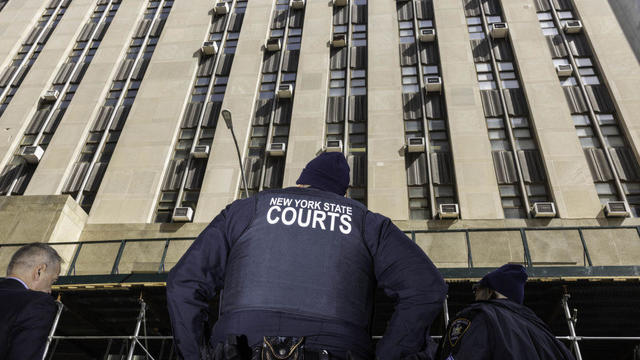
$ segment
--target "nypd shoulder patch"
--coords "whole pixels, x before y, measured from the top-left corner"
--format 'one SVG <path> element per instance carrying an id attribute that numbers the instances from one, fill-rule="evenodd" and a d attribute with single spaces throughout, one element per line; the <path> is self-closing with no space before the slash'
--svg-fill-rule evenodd
<path id="1" fill-rule="evenodd" d="M 448 335 L 448 340 L 451 347 L 455 347 L 466 331 L 467 331 L 471 324 L 471 321 L 465 318 L 459 318 L 454 320 L 450 328 Z"/>

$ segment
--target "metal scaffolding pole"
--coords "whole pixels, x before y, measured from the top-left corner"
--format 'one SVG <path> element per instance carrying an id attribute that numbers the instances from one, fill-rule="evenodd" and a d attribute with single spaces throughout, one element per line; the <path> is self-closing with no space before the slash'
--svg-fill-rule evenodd
<path id="1" fill-rule="evenodd" d="M 565 315 L 570 334 L 569 340 L 570 340 L 577 360 L 582 360 L 582 358 L 578 342 L 580 339 L 576 336 L 575 325 L 577 321 L 577 311 L 575 308 L 573 314 L 571 314 L 568 303 L 568 299 L 570 298 L 570 294 L 564 294 L 562 301 L 563 308 Z"/>
<path id="2" fill-rule="evenodd" d="M 60 319 L 64 306 L 60 300 L 59 296 L 57 300 L 56 299 L 56 304 L 58 308 L 53 324 L 48 337 L 47 336 L 47 341 L 45 347 L 42 358 L 43 360 L 45 359 L 52 341 Z"/>
<path id="3" fill-rule="evenodd" d="M 136 345 L 137 343 L 141 347 L 148 357 L 154 360 L 153 356 L 149 352 L 146 348 L 139 340 L 140 336 L 139 335 L 140 329 L 143 322 L 146 324 L 146 304 L 141 296 L 139 300 L 140 306 L 140 311 L 137 320 L 136 326 L 134 331 L 134 335 L 131 337 L 132 341 L 127 358 L 127 360 L 132 360 L 134 353 Z M 146 325 L 145 327 L 145 334 L 146 332 Z M 146 336 L 143 337 L 146 339 Z"/>
<path id="4" fill-rule="evenodd" d="M 444 311 L 443 310 L 444 320 L 444 331 L 446 332 L 450 318 L 449 316 L 448 299 L 448 294 L 445 298 L 443 305 Z"/>

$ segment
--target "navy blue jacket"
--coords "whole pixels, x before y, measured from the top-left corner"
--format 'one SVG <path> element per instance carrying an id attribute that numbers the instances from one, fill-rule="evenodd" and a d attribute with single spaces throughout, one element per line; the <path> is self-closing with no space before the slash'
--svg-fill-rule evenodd
<path id="1" fill-rule="evenodd" d="M 0 359 L 7 360 L 41 360 L 48 335 L 55 317 L 57 308 L 52 297 L 48 294 L 27 289 L 17 280 L 5 278 L 0 280 Z"/>
<path id="2" fill-rule="evenodd" d="M 429 325 L 440 311 L 447 288 L 441 276 L 426 254 L 386 217 L 368 211 L 358 202 L 327 192 L 314 189 L 288 188 L 262 192 L 252 198 L 236 201 L 223 210 L 200 235 L 170 273 L 167 286 L 167 298 L 175 338 L 179 349 L 185 359 L 198 359 L 208 301 L 223 288 L 221 313 L 210 340 L 212 344 L 223 341 L 226 334 L 245 334 L 252 345 L 260 342 L 263 336 L 305 336 L 308 349 L 326 349 L 334 356 L 344 358 L 348 350 L 366 359 L 373 357 L 373 347 L 369 332 L 375 287 L 382 287 L 398 304 L 384 336 L 378 344 L 376 355 L 380 360 L 397 359 L 419 352 L 423 347 Z"/>
<path id="3" fill-rule="evenodd" d="M 545 323 L 536 316 L 534 312 L 527 307 L 507 299 L 498 299 L 486 301 L 479 301 L 462 310 L 450 324 L 441 342 L 437 359 L 443 360 L 448 359 L 463 360 L 467 359 L 480 360 L 573 360 L 573 356 L 569 351 L 551 332 Z"/>

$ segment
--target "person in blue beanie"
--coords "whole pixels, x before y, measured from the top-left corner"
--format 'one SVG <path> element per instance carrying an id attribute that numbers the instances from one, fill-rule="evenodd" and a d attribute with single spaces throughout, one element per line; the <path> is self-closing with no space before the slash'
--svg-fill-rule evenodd
<path id="1" fill-rule="evenodd" d="M 569 351 L 551 332 L 547 325 L 530 309 L 524 305 L 524 289 L 528 276 L 524 267 L 520 265 L 506 264 L 484 276 L 473 288 L 476 302 L 459 312 L 450 323 L 438 349 L 437 359 L 446 360 L 463 360 L 467 359 L 480 360 L 574 360 L 573 356 Z"/>
<path id="2" fill-rule="evenodd" d="M 423 350 L 430 325 L 441 311 L 447 288 L 443 278 L 426 254 L 385 216 L 367 210 L 365 206 L 344 196 L 350 181 L 350 169 L 342 153 L 322 153 L 306 165 L 297 181 L 298 186 L 261 192 L 249 198 L 235 201 L 226 207 L 199 236 L 169 274 L 167 284 L 167 301 L 177 348 L 185 360 L 199 359 L 208 346 L 214 347 L 213 359 L 244 358 L 248 356 L 240 343 L 247 343 L 258 359 L 364 359 L 394 360 L 406 358 Z M 376 286 L 396 301 L 396 309 L 382 338 L 374 349 L 370 331 Z M 219 318 L 208 337 L 207 312 L 210 300 L 222 290 Z"/>

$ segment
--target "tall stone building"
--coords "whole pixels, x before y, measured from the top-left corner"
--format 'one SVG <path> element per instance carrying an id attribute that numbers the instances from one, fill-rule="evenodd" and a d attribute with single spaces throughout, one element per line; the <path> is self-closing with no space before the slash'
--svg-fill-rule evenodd
<path id="1" fill-rule="evenodd" d="M 306 162 L 322 151 L 343 151 L 353 171 L 348 195 L 393 219 L 432 259 L 459 294 L 489 269 L 509 262 L 526 264 L 535 282 L 531 304 L 566 335 L 566 321 L 556 319 L 561 303 L 554 289 L 564 286 L 586 296 L 574 298 L 598 328 L 581 328 L 592 335 L 620 336 L 640 329 L 624 311 L 638 315 L 639 303 L 603 310 L 597 302 L 615 293 L 623 299 L 638 298 L 637 281 L 640 276 L 640 97 L 640 65 L 614 13 L 620 7 L 605 0 L 251 0 L 0 0 L 0 265 L 5 266 L 17 244 L 36 241 L 52 243 L 66 259 L 59 291 L 71 311 L 93 298 L 96 309 L 114 299 L 113 294 L 75 292 L 79 287 L 110 286 L 131 293 L 131 284 L 162 285 L 168 271 L 206 224 L 231 201 L 246 195 L 233 137 L 220 117 L 222 108 L 230 111 L 249 193 L 293 185 Z M 629 341 L 615 345 L 621 357 L 632 353 Z M 470 299 L 450 295 L 454 310 Z M 615 316 L 625 325 L 603 326 Z M 605 344 L 583 345 L 595 353 Z M 145 292 L 162 298 L 158 289 Z"/>

